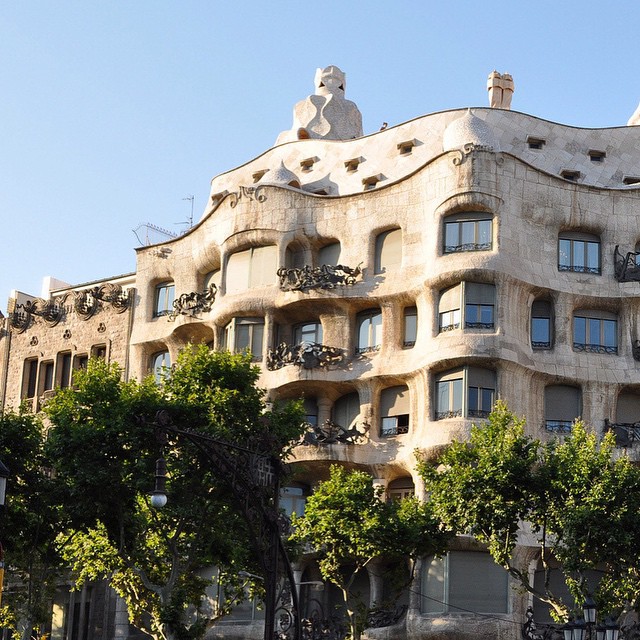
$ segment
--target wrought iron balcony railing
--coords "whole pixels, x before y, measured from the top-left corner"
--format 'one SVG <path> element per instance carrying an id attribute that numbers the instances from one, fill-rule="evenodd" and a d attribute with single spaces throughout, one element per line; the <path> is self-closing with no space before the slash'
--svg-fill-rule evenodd
<path id="1" fill-rule="evenodd" d="M 620 282 L 625 282 L 640 281 L 640 253 L 634 252 L 627 252 L 626 254 L 622 254 L 619 250 L 619 246 L 617 244 L 614 250 L 614 271 L 616 279 Z"/>
<path id="2" fill-rule="evenodd" d="M 283 267 L 277 270 L 277 274 L 280 280 L 279 286 L 282 291 L 299 291 L 303 292 L 313 289 L 332 289 L 338 286 L 345 286 L 354 285 L 362 271 L 359 264 L 355 269 L 344 265 L 323 265 L 316 267 L 306 265 L 301 268 L 289 268 Z"/>
<path id="3" fill-rule="evenodd" d="M 370 428 L 369 424 L 365 422 L 357 423 L 347 429 L 331 420 L 327 419 L 321 425 L 307 423 L 307 430 L 303 437 L 301 445 L 319 445 L 342 444 L 356 444 L 365 438 Z M 358 429 L 362 426 L 362 430 Z"/>
<path id="4" fill-rule="evenodd" d="M 168 321 L 173 321 L 180 315 L 187 315 L 194 316 L 197 314 L 210 311 L 215 300 L 217 289 L 216 283 L 212 283 L 204 292 L 193 292 L 182 294 L 173 302 L 173 309 L 169 312 L 168 310 L 164 315 L 168 316 Z"/>
<path id="5" fill-rule="evenodd" d="M 313 342 L 304 342 L 294 345 L 289 345 L 283 342 L 273 349 L 269 349 L 267 353 L 266 366 L 268 370 L 273 371 L 288 365 L 296 365 L 305 369 L 310 369 L 318 367 L 325 368 L 331 366 L 337 366 L 345 363 L 345 350 L 336 347 L 332 347 Z"/>
<path id="6" fill-rule="evenodd" d="M 562 434 L 567 434 L 571 432 L 573 421 L 559 420 L 546 420 L 544 426 L 546 430 L 553 433 Z"/>
<path id="7" fill-rule="evenodd" d="M 640 422 L 630 423 L 613 423 L 606 419 L 605 420 L 605 431 L 613 431 L 617 447 L 627 447 L 631 446 L 636 442 L 640 442 Z"/>
<path id="8" fill-rule="evenodd" d="M 614 354 L 618 354 L 618 346 L 613 346 L 598 344 L 577 342 L 573 342 L 573 350 L 581 352 L 599 353 Z"/>

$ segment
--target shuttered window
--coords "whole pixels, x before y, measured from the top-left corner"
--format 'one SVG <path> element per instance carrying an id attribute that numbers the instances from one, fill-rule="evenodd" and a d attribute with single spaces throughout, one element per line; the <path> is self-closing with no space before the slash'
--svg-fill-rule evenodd
<path id="1" fill-rule="evenodd" d="M 318 265 L 326 265 L 335 266 L 340 264 L 341 250 L 341 246 L 339 242 L 337 242 L 325 246 L 321 248 L 318 254 Z"/>
<path id="2" fill-rule="evenodd" d="M 408 433 L 409 427 L 410 401 L 408 386 L 401 385 L 385 389 L 381 392 L 380 401 L 381 431 L 380 432 L 381 436 L 390 436 Z"/>
<path id="3" fill-rule="evenodd" d="M 261 247 L 254 247 L 250 249 L 232 254 L 228 260 L 226 274 L 226 293 L 236 293 L 251 288 L 275 284 L 277 272 L 277 247 L 273 245 Z"/>
<path id="4" fill-rule="evenodd" d="M 351 427 L 358 417 L 360 413 L 360 407 L 359 396 L 357 392 L 353 392 L 339 398 L 333 406 L 332 417 L 332 421 L 346 429 Z"/>
<path id="5" fill-rule="evenodd" d="M 445 332 L 463 327 L 469 329 L 494 329 L 495 317 L 495 286 L 491 284 L 468 282 L 463 282 L 440 292 L 439 304 L 439 332 Z"/>
<path id="6" fill-rule="evenodd" d="M 384 273 L 401 267 L 402 261 L 402 233 L 401 229 L 395 229 L 379 234 L 376 239 L 374 269 L 376 274 Z"/>
<path id="7" fill-rule="evenodd" d="M 571 431 L 571 427 L 573 423 L 582 413 L 580 388 L 564 385 L 550 385 L 545 388 L 545 425 L 547 430 L 558 433 L 567 433 Z"/>

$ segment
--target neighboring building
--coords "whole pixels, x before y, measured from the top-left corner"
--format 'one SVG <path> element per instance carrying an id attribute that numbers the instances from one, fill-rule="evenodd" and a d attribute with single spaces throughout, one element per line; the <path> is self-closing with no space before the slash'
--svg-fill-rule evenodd
<path id="1" fill-rule="evenodd" d="M 242 166 L 212 179 L 210 201 L 199 223 L 176 240 L 138 249 L 136 276 L 105 280 L 129 291 L 108 299 L 81 287 L 56 288 L 36 309 L 65 308 L 57 322 L 33 311 L 28 322 L 23 294 L 11 300 L 0 341 L 0 372 L 4 404 L 15 405 L 22 399 L 39 399 L 57 385 L 69 384 L 73 368 L 95 349 L 124 366 L 128 376 L 139 378 L 171 362 L 187 342 L 205 342 L 215 349 L 249 350 L 262 368 L 261 384 L 272 399 L 303 397 L 311 429 L 305 443 L 295 449 L 293 480 L 283 496 L 284 507 L 297 511 L 333 462 L 370 472 L 391 499 L 423 491 L 417 475 L 415 449 L 431 453 L 454 438 L 466 438 L 472 423 L 485 418 L 498 396 L 516 413 L 527 416 L 530 434 L 543 438 L 568 431 L 578 415 L 600 432 L 613 427 L 622 446 L 640 438 L 640 126 L 584 130 L 509 111 L 513 82 L 508 74 L 489 76 L 490 108 L 455 110 L 428 115 L 363 137 L 358 107 L 344 98 L 345 76 L 331 66 L 316 75 L 316 95 L 295 106 L 293 130 L 282 133 L 276 146 Z M 510 588 L 508 577 L 472 540 L 461 538 L 444 559 L 424 558 L 406 602 L 409 611 L 394 627 L 369 633 L 377 637 L 519 638 L 530 596 Z M 249 606 L 216 632 L 227 637 L 259 637 L 259 623 L 237 629 L 255 615 Z M 385 590 L 384 572 L 372 572 L 360 588 L 378 602 Z M 302 583 L 319 580 L 317 568 L 311 559 L 297 567 Z M 516 551 L 523 566 L 536 570 L 535 549 L 524 544 Z M 70 305 L 81 298 L 96 311 L 87 318 Z M 329 607 L 331 589 L 312 596 Z M 546 615 L 536 604 L 537 619 Z"/>

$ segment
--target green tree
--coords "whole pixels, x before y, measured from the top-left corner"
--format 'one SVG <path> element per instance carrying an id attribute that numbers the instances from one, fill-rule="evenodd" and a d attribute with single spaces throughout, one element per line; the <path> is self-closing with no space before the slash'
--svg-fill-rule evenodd
<path id="1" fill-rule="evenodd" d="M 593 570 L 604 571 L 595 595 L 602 612 L 620 613 L 623 607 L 638 609 L 640 593 L 640 472 L 626 457 L 615 455 L 613 437 L 610 433 L 601 442 L 578 421 L 573 425 L 572 432 L 561 440 L 542 443 L 525 434 L 525 421 L 514 416 L 500 401 L 486 423 L 473 427 L 469 442 L 452 442 L 436 460 L 422 461 L 419 467 L 436 517 L 457 533 L 471 534 L 487 546 L 494 560 L 508 571 L 525 589 L 550 606 L 558 620 L 567 620 L 573 605 L 552 592 L 548 578 L 554 562 L 558 562 L 573 598 L 579 605 L 588 593 L 587 573 Z M 540 548 L 540 558 L 545 574 L 544 586 L 541 590 L 531 583 L 527 567 L 515 566 L 513 552 L 525 522 L 530 526 Z"/>
<path id="2" fill-rule="evenodd" d="M 307 500 L 303 517 L 293 517 L 293 541 L 311 544 L 318 555 L 318 562 L 322 577 L 335 585 L 341 592 L 353 640 L 359 638 L 366 621 L 369 606 L 352 590 L 357 576 L 377 558 L 397 565 L 409 560 L 412 578 L 414 561 L 419 555 L 442 552 L 448 536 L 430 514 L 429 505 L 414 498 L 388 502 L 381 500 L 383 488 L 374 486 L 372 476 L 361 471 L 349 471 L 335 464 L 331 469 L 329 480 L 321 483 Z"/>
<path id="3" fill-rule="evenodd" d="M 212 352 L 205 345 L 185 348 L 160 387 L 151 378 L 139 383 L 122 381 L 119 367 L 92 360 L 86 372 L 77 372 L 76 388 L 59 392 L 46 407 L 52 426 L 48 446 L 59 480 L 65 484 L 71 524 L 64 556 L 71 564 L 79 585 L 86 580 L 106 577 L 127 603 L 131 622 L 157 640 L 188 640 L 197 638 L 244 593 L 237 578 L 239 569 L 256 570 L 246 525 L 233 503 L 230 493 L 205 454 L 189 441 L 167 441 L 161 449 L 167 464 L 169 501 L 161 511 L 149 508 L 148 493 L 153 484 L 155 460 L 160 452 L 150 425 L 158 409 L 165 409 L 180 428 L 191 429 L 247 447 L 256 439 L 269 442 L 274 455 L 285 455 L 288 441 L 301 435 L 302 415 L 298 405 L 287 405 L 266 411 L 263 392 L 256 387 L 259 369 L 251 364 L 249 356 Z M 228 578 L 226 606 L 213 612 L 202 607 L 206 587 L 212 583 L 203 574 L 212 564 L 224 569 Z"/>
<path id="4" fill-rule="evenodd" d="M 59 576 L 60 560 L 55 539 L 64 527 L 56 484 L 49 471 L 44 451 L 45 431 L 40 419 L 31 413 L 8 411 L 0 415 L 0 459 L 9 467 L 10 473 L 4 513 L 0 515 L 2 519 L 2 533 L 1 540 L 5 553 L 5 586 L 0 613 L 0 627 L 10 628 L 15 638 L 29 639 L 33 630 L 42 627 L 50 617 L 50 599 Z"/>

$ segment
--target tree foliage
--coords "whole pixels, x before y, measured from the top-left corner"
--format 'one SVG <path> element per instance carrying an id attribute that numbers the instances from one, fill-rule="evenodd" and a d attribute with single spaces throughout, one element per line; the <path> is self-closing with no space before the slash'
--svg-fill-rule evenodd
<path id="1" fill-rule="evenodd" d="M 566 619 L 573 605 L 552 592 L 549 581 L 550 571 L 557 561 L 574 600 L 580 605 L 591 586 L 587 581 L 588 571 L 603 571 L 595 596 L 603 612 L 619 613 L 624 606 L 638 610 L 640 603 L 640 472 L 625 456 L 615 455 L 613 437 L 609 434 L 601 441 L 580 422 L 575 422 L 571 434 L 544 444 L 525 433 L 525 421 L 514 416 L 503 403 L 498 403 L 485 425 L 473 426 L 469 442 L 452 442 L 434 463 L 423 461 L 419 467 L 436 516 L 458 533 L 470 533 L 486 545 L 495 560 L 536 597 L 550 605 L 558 619 Z M 528 567 L 515 566 L 513 552 L 519 538 L 523 539 L 525 528 L 527 522 L 540 549 L 540 557 L 545 573 L 544 588 L 539 589 L 530 581 Z"/>
<path id="2" fill-rule="evenodd" d="M 255 386 L 260 371 L 250 363 L 249 356 L 213 352 L 204 346 L 186 348 L 160 387 L 151 378 L 139 383 L 122 381 L 119 367 L 95 360 L 75 378 L 76 388 L 59 392 L 46 407 L 52 427 L 47 447 L 69 504 L 70 523 L 64 557 L 73 566 L 78 583 L 106 576 L 127 603 L 131 622 L 156 639 L 188 640 L 200 637 L 225 608 L 212 612 L 202 607 L 206 588 L 212 583 L 203 577 L 205 569 L 213 565 L 228 569 L 226 608 L 244 593 L 237 577 L 238 569 L 256 569 L 246 526 L 224 483 L 205 454 L 188 441 L 165 442 L 161 448 L 168 467 L 168 503 L 160 512 L 149 507 L 148 494 L 153 485 L 155 459 L 160 455 L 151 424 L 158 409 L 165 409 L 181 429 L 190 429 L 248 447 L 256 439 L 270 442 L 274 455 L 284 455 L 283 448 L 291 438 L 300 436 L 302 417 L 300 407 L 292 404 L 266 411 L 263 392 Z"/>
<path id="3" fill-rule="evenodd" d="M 65 526 L 56 484 L 49 471 L 49 464 L 44 452 L 45 430 L 41 420 L 32 414 L 22 411 L 18 412 L 8 411 L 0 415 L 0 458 L 9 468 L 9 475 L 5 510 L 0 516 L 2 520 L 2 543 L 5 553 L 5 587 L 0 615 L 0 626 L 11 630 L 15 638 L 29 638 L 33 629 L 43 626 L 51 615 L 48 607 L 58 573 L 60 557 L 57 550 L 56 537 Z"/>
<path id="4" fill-rule="evenodd" d="M 428 504 L 420 502 L 413 497 L 400 501 L 385 502 L 381 498 L 383 488 L 374 486 L 371 475 L 358 471 L 349 471 L 335 464 L 331 469 L 329 480 L 321 483 L 307 500 L 303 517 L 293 517 L 293 540 L 311 544 L 318 554 L 318 563 L 322 577 L 337 586 L 341 591 L 353 638 L 358 638 L 365 623 L 368 603 L 363 603 L 352 589 L 360 572 L 378 558 L 393 563 L 402 563 L 427 553 L 441 552 L 448 537 L 431 515 Z"/>

